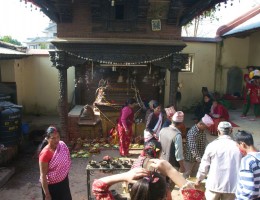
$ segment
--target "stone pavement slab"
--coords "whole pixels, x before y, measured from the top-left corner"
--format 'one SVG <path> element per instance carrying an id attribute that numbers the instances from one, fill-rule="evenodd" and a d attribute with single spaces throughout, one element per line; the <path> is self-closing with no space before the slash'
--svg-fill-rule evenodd
<path id="1" fill-rule="evenodd" d="M 1 167 L 0 170 L 0 188 L 7 183 L 7 182 L 12 176 L 12 174 L 13 176 L 15 172 L 15 168 L 13 167 Z"/>

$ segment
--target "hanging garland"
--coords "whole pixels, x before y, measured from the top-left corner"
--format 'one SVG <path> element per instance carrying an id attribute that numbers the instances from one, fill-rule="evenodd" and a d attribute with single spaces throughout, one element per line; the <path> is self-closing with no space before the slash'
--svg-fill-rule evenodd
<path id="1" fill-rule="evenodd" d="M 143 61 L 139 62 L 124 62 L 126 63 L 120 62 L 114 62 L 103 60 L 95 60 L 97 62 L 103 64 L 120 65 L 131 65 L 146 64 L 154 62 L 160 61 L 167 58 L 171 57 L 174 54 L 172 53 L 171 53 L 159 58 L 148 60 Z M 94 60 L 93 59 L 86 57 L 81 56 L 67 51 L 65 51 L 67 54 L 78 58 L 84 60 L 94 62 Z"/>

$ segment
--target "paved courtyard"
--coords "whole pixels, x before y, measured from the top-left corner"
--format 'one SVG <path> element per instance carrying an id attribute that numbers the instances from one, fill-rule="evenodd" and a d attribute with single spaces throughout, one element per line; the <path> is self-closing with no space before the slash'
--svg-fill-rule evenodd
<path id="1" fill-rule="evenodd" d="M 9 181 L 0 189 L 0 193 L 1 199 L 8 200 L 20 199 L 29 200 L 38 200 L 42 199 L 41 192 L 41 188 L 38 180 L 39 178 L 38 160 L 34 156 L 34 151 L 36 147 L 30 144 L 27 148 L 20 152 L 16 160 L 7 167 L 15 167 L 15 173 Z M 86 175 L 86 171 L 85 169 L 88 161 L 92 159 L 97 160 L 101 160 L 104 155 L 109 155 L 113 157 L 119 157 L 119 154 L 117 150 L 107 150 L 101 152 L 101 154 L 94 155 L 88 159 L 84 158 L 79 158 L 73 159 L 72 164 L 72 168 L 70 172 L 70 183 L 73 199 L 78 200 L 87 200 Z M 241 110 L 231 110 L 230 113 L 231 117 L 231 121 L 239 126 L 234 128 L 234 133 L 239 129 L 247 130 L 253 133 L 255 141 L 255 145 L 260 149 L 260 119 L 256 119 L 256 121 L 249 121 L 248 119 L 244 119 L 240 118 Z M 23 119 L 29 123 L 31 127 L 41 127 L 46 128 L 50 124 L 57 124 L 58 122 L 57 117 L 36 117 L 28 116 Z M 193 115 L 187 114 L 185 116 L 185 124 L 189 127 L 193 125 L 192 116 Z M 174 199 L 179 200 L 181 199 L 177 187 L 172 193 Z M 94 176 L 90 176 L 92 181 L 95 176 L 96 178 L 106 175 L 100 172 L 95 172 Z M 215 139 L 217 137 L 211 136 L 209 133 L 207 136 L 209 142 Z M 120 193 L 121 185 L 116 185 L 115 187 Z M 138 151 L 133 151 L 136 158 L 139 153 Z M 1 168 L 0 170 L 0 176 L 1 174 Z"/>

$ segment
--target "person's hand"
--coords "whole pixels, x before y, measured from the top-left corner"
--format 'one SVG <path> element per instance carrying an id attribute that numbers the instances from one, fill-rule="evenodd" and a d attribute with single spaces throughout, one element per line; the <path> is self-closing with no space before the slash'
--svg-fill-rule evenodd
<path id="1" fill-rule="evenodd" d="M 200 186 L 201 182 L 198 178 L 195 183 L 195 186 L 198 187 Z"/>
<path id="2" fill-rule="evenodd" d="M 196 158 L 196 162 L 200 163 L 201 162 L 201 158 L 197 157 L 199 158 Z"/>
<path id="3" fill-rule="evenodd" d="M 181 190 L 194 189 L 195 189 L 195 184 L 189 181 L 188 181 L 179 189 Z"/>
<path id="4" fill-rule="evenodd" d="M 129 131 L 128 129 L 124 131 L 126 132 L 125 133 L 128 135 Z"/>
<path id="5" fill-rule="evenodd" d="M 153 137 L 158 140 L 159 139 L 155 133 L 153 133 Z"/>
<path id="6" fill-rule="evenodd" d="M 180 173 L 184 173 L 186 170 L 184 166 L 180 166 L 179 171 Z"/>
<path id="7" fill-rule="evenodd" d="M 52 199 L 50 194 L 46 194 L 45 196 L 45 200 L 51 200 Z"/>
<path id="8" fill-rule="evenodd" d="M 137 182 L 135 181 L 141 178 L 149 175 L 149 171 L 143 168 L 135 168 L 133 169 L 132 169 L 129 171 L 125 173 L 126 180 L 128 183 L 132 183 Z"/>
<path id="9" fill-rule="evenodd" d="M 165 160 L 155 159 L 150 159 L 151 162 L 151 166 L 156 169 L 161 173 L 164 175 L 167 175 L 167 173 L 172 167 L 172 166 L 169 162 Z"/>

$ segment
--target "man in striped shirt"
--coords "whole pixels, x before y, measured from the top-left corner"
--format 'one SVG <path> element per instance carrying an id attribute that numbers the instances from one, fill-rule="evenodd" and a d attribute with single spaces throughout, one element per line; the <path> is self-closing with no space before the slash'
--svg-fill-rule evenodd
<path id="1" fill-rule="evenodd" d="M 236 198 L 238 200 L 243 200 L 260 199 L 260 152 L 254 147 L 254 143 L 253 138 L 251 134 L 245 131 L 238 131 L 235 136 L 235 140 L 237 143 L 241 152 L 246 156 L 242 158 L 241 163 L 239 174 L 239 180 L 237 185 Z"/>

